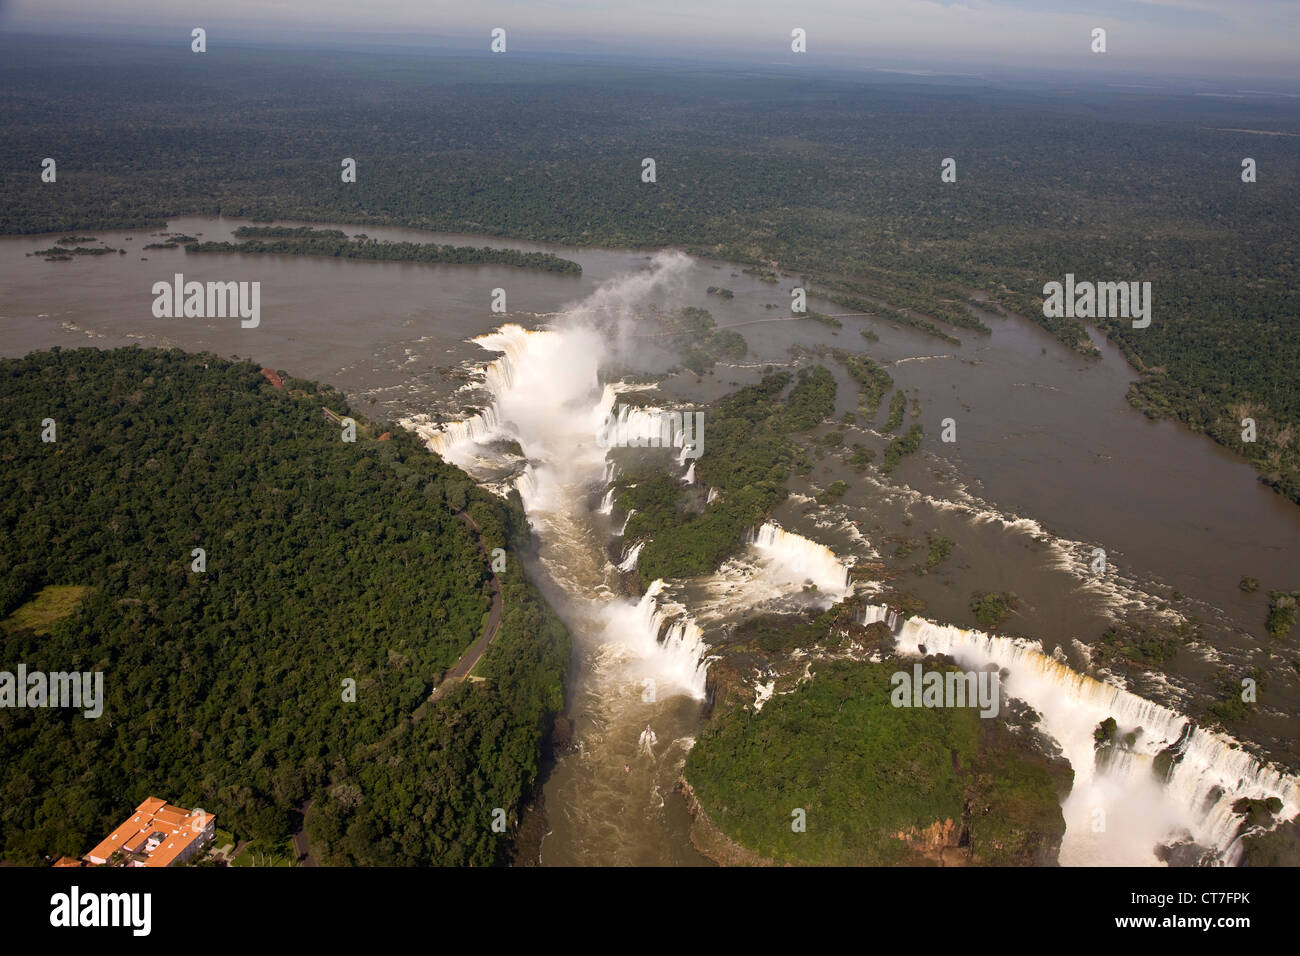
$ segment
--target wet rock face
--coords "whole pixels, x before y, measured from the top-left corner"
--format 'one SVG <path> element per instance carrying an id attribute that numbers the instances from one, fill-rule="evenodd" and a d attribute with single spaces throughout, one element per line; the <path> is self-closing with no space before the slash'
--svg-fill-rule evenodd
<path id="1" fill-rule="evenodd" d="M 1166 846 L 1157 847 L 1155 851 L 1157 858 L 1171 867 L 1190 867 L 1210 865 L 1214 863 L 1216 858 L 1214 852 L 1191 841 L 1183 841 Z"/>
<path id="2" fill-rule="evenodd" d="M 550 740 L 552 756 L 560 756 L 576 752 L 578 748 L 574 733 L 573 722 L 563 714 L 557 714 L 554 719 Z"/>
<path id="3" fill-rule="evenodd" d="M 896 833 L 896 838 L 906 844 L 908 848 L 925 860 L 944 866 L 966 866 L 972 862 L 969 831 L 963 822 L 950 819 L 935 822 L 924 828 L 914 828 Z"/>
<path id="4" fill-rule="evenodd" d="M 1249 866 L 1300 866 L 1300 819 L 1293 819 L 1268 831 L 1248 834 L 1242 838 L 1243 857 L 1240 865 Z"/>

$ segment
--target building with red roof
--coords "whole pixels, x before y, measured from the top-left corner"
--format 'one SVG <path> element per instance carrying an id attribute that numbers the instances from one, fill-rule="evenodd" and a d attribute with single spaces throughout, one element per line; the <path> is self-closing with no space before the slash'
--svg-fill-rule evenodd
<path id="1" fill-rule="evenodd" d="M 90 865 L 111 865 L 133 867 L 165 867 L 184 862 L 194 857 L 215 835 L 215 817 L 200 809 L 188 810 L 168 804 L 160 798 L 149 797 L 137 807 L 135 813 L 120 825 L 103 841 L 82 857 Z"/>

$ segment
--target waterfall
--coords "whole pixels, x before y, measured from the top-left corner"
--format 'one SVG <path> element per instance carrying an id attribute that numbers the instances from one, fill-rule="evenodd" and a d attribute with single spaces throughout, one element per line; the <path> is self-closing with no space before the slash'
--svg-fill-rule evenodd
<path id="1" fill-rule="evenodd" d="M 704 643 L 699 625 L 679 607 L 670 603 L 659 604 L 666 582 L 655 580 L 636 605 L 620 602 L 609 606 L 606 630 L 606 642 L 621 644 L 631 656 L 643 662 L 642 672 L 655 680 L 659 697 L 672 690 L 702 700 L 705 696 L 708 646 Z"/>
<path id="2" fill-rule="evenodd" d="M 769 520 L 752 535 L 751 545 L 779 571 L 798 583 L 810 580 L 818 589 L 840 599 L 849 592 L 849 572 L 847 566 L 841 562 L 829 548 L 802 536 L 785 530 Z"/>
<path id="3" fill-rule="evenodd" d="M 516 478 L 515 485 L 525 506 L 526 511 L 531 509 L 530 502 L 535 502 L 539 494 L 536 471 L 530 462 Z"/>
<path id="4" fill-rule="evenodd" d="M 500 435 L 502 430 L 495 406 L 465 420 L 447 423 L 442 429 L 436 430 L 428 426 L 428 433 L 423 435 L 433 450 L 445 458 L 466 444 L 482 444 Z"/>
<path id="5" fill-rule="evenodd" d="M 1188 718 L 1112 684 L 1081 674 L 1043 652 L 1039 643 L 1005 638 L 912 617 L 904 622 L 896 640 L 899 652 L 909 654 L 943 653 L 972 669 L 991 663 L 1009 672 L 1003 683 L 1008 694 L 1029 704 L 1041 717 L 1040 729 L 1056 741 L 1076 773 L 1073 789 L 1061 808 L 1068 827 L 1061 851 L 1061 864 L 1157 864 L 1154 846 L 1188 838 L 1213 853 L 1217 861 L 1231 865 L 1240 860 L 1238 833 L 1241 818 L 1230 809 L 1237 799 L 1279 797 L 1284 805 L 1278 817 L 1287 821 L 1300 813 L 1300 779 L 1258 762 L 1231 738 L 1194 726 Z M 1097 767 L 1093 730 L 1108 717 L 1115 718 L 1119 740 L 1132 731 L 1138 734 L 1131 750 Z M 1162 783 L 1154 773 L 1155 757 L 1173 745 L 1181 754 Z M 878 621 L 885 608 L 868 611 Z"/>
<path id="6" fill-rule="evenodd" d="M 615 488 L 610 488 L 605 494 L 599 507 L 598 512 L 607 516 L 612 513 L 614 502 Z"/>
<path id="7" fill-rule="evenodd" d="M 545 338 L 549 333 L 526 330 L 510 323 L 487 335 L 477 337 L 473 341 L 485 349 L 503 353 L 482 369 L 484 385 L 494 398 L 492 406 L 465 420 L 437 425 L 419 425 L 415 429 L 426 441 L 429 448 L 447 461 L 462 465 L 470 456 L 470 447 L 501 437 L 509 432 L 500 409 L 500 399 L 514 387 L 517 377 L 516 365 L 527 360 L 529 354 L 550 343 Z"/>
<path id="8" fill-rule="evenodd" d="M 639 541 L 626 550 L 621 561 L 617 567 L 620 572 L 631 572 L 636 570 L 638 557 L 644 547 L 645 541 Z"/>
<path id="9" fill-rule="evenodd" d="M 675 417 L 658 407 L 623 405 L 618 407 L 616 416 L 617 426 L 617 436 L 620 447 L 681 447 L 683 440 L 683 429 L 680 412 Z"/>
<path id="10" fill-rule="evenodd" d="M 627 525 L 631 518 L 636 513 L 636 509 L 629 509 L 622 527 L 618 533 L 621 537 L 626 531 Z"/>
<path id="11" fill-rule="evenodd" d="M 600 425 L 613 406 L 623 385 L 600 385 L 596 368 L 603 346 L 601 338 L 588 328 L 531 331 L 510 323 L 473 341 L 488 351 L 502 353 L 482 369 L 483 382 L 495 401 L 482 414 L 439 430 L 434 425 L 419 429 L 431 450 L 473 472 L 472 444 L 486 437 L 507 437 L 518 441 L 529 463 L 514 481 L 530 519 L 557 540 L 574 540 L 572 529 L 589 519 L 589 512 L 578 507 L 603 477 L 607 484 L 617 472 L 596 439 Z M 604 642 L 622 647 L 642 676 L 653 680 L 663 693 L 684 693 L 701 700 L 704 696 L 707 648 L 697 623 L 679 607 L 661 608 L 657 600 L 665 586 L 660 580 L 636 603 L 618 601 L 599 605 Z M 643 544 L 637 543 L 624 554 L 620 568 L 633 571 Z M 633 423 L 648 421 L 635 409 L 626 412 Z M 613 504 L 612 488 L 602 504 Z M 575 598 L 590 602 L 590 596 L 574 594 Z"/>
<path id="12" fill-rule="evenodd" d="M 681 480 L 688 485 L 693 485 L 695 478 L 695 462 L 692 461 L 685 475 Z"/>
<path id="13" fill-rule="evenodd" d="M 888 607 L 879 605 L 867 605 L 860 623 L 865 626 L 877 622 L 884 622 L 891 632 L 897 630 L 898 613 Z"/>

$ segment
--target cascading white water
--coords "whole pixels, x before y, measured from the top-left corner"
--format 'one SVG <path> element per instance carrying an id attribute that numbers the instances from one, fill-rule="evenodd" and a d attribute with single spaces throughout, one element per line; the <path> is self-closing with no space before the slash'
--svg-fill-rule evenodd
<path id="1" fill-rule="evenodd" d="M 691 604 L 697 620 L 708 626 L 734 617 L 738 609 L 760 612 L 784 612 L 815 607 L 824 609 L 845 598 L 851 590 L 848 566 L 839 560 L 829 548 L 769 522 L 747 534 L 747 551 L 727 561 L 713 574 L 692 579 Z"/>
<path id="2" fill-rule="evenodd" d="M 598 510 L 600 514 L 608 515 L 612 513 L 614 502 L 615 488 L 610 488 L 605 494 L 600 505 Z"/>
<path id="3" fill-rule="evenodd" d="M 529 515 L 552 551 L 565 549 L 564 564 L 584 566 L 571 571 L 548 564 L 556 580 L 595 625 L 578 635 L 595 635 L 610 671 L 596 669 L 596 731 L 587 738 L 595 748 L 608 727 L 623 727 L 628 750 L 645 720 L 646 698 L 631 699 L 625 689 L 629 677 L 652 681 L 659 698 L 704 698 L 709 654 L 696 621 L 665 601 L 664 584 L 657 581 L 640 601 L 593 599 L 592 594 L 615 583 L 604 550 L 604 531 L 593 535 L 585 505 L 593 491 L 611 483 L 618 472 L 596 440 L 597 428 L 617 403 L 619 388 L 599 384 L 596 363 L 604 348 L 600 335 L 579 327 L 556 331 L 531 331 L 508 325 L 474 341 L 499 356 L 483 369 L 484 385 L 494 398 L 490 407 L 465 421 L 442 426 L 414 425 L 433 451 L 473 473 L 479 461 L 475 446 L 501 438 L 516 439 L 530 463 L 515 481 Z M 1226 738 L 1197 729 L 1188 733 L 1181 758 L 1164 784 L 1150 772 L 1156 753 L 1178 739 L 1187 721 L 1172 711 L 1072 671 L 1031 645 L 911 619 L 901 628 L 899 650 L 946 652 L 970 667 L 993 661 L 1008 670 L 1007 690 L 1039 711 L 1044 732 L 1057 740 L 1076 771 L 1075 787 L 1063 806 L 1068 828 L 1060 859 L 1065 863 L 1153 863 L 1152 847 L 1185 834 L 1233 862 L 1238 818 L 1230 812 L 1236 798 L 1280 796 L 1285 820 L 1300 812 L 1296 780 L 1256 761 Z M 767 565 L 798 583 L 811 579 L 826 595 L 844 596 L 849 585 L 847 568 L 825 547 L 768 523 L 755 532 L 752 543 Z M 1140 726 L 1143 731 L 1132 750 L 1097 770 L 1092 730 L 1109 715 L 1117 720 L 1120 736 Z M 869 610 L 863 618 L 896 623 L 885 609 Z M 1105 831 L 1092 829 L 1098 809 L 1104 813 Z M 640 550 L 634 545 L 619 564 L 628 564 Z M 620 780 L 625 757 L 617 756 L 616 773 Z M 585 784 L 606 779 L 578 775 Z M 685 447 L 677 460 L 686 465 Z"/>
<path id="4" fill-rule="evenodd" d="M 1118 687 L 1076 672 L 1044 652 L 1038 643 L 995 636 L 911 617 L 903 623 L 896 640 L 900 653 L 943 653 L 972 669 L 991 663 L 1009 672 L 1003 684 L 1008 694 L 1029 704 L 1041 717 L 1040 728 L 1057 742 L 1075 772 L 1074 787 L 1062 806 L 1067 828 L 1060 855 L 1062 864 L 1156 865 L 1155 846 L 1190 838 L 1228 864 L 1237 863 L 1241 852 L 1237 838 L 1241 817 L 1232 813 L 1232 803 L 1241 798 L 1280 797 L 1283 807 L 1278 818 L 1288 820 L 1300 813 L 1300 780 L 1259 762 L 1230 738 L 1200 728 L 1190 729 L 1188 717 Z M 1131 752 L 1099 769 L 1095 756 L 1094 729 L 1109 716 L 1115 719 L 1120 740 L 1131 731 L 1139 732 Z M 1181 759 L 1173 763 L 1167 782 L 1159 780 L 1153 770 L 1156 756 L 1185 736 Z M 887 609 L 872 607 L 865 616 L 882 621 Z"/>
<path id="5" fill-rule="evenodd" d="M 612 513 L 615 496 L 605 494 L 620 471 L 607 454 L 608 417 L 623 393 L 646 387 L 598 381 L 598 362 L 636 366 L 651 349 L 631 338 L 644 331 L 642 316 L 666 296 L 678 296 L 693 263 L 680 253 L 664 253 L 644 268 L 602 284 L 590 297 L 570 308 L 564 327 L 532 332 L 510 324 L 474 341 L 499 355 L 480 373 L 492 403 L 478 425 L 442 430 L 446 437 L 429 447 L 497 490 L 504 462 L 476 443 L 485 437 L 516 440 L 528 464 L 514 480 L 538 541 L 537 559 L 561 592 L 554 604 L 574 638 L 576 668 L 571 674 L 568 703 L 578 752 L 560 758 L 547 781 L 548 831 L 540 852 L 543 863 L 662 865 L 696 857 L 683 830 L 666 816 L 664 794 L 670 792 L 689 750 L 710 663 L 700 627 L 656 585 L 639 601 L 617 596 L 622 583 L 608 557 L 609 523 L 591 513 L 592 493 Z M 661 747 L 642 731 L 650 720 L 666 743 Z M 619 562 L 634 568 L 639 548 L 631 547 Z"/>
<path id="6" fill-rule="evenodd" d="M 635 570 L 637 565 L 637 561 L 645 543 L 644 541 L 638 541 L 627 550 L 618 566 L 619 572 L 630 572 Z"/>
<path id="7" fill-rule="evenodd" d="M 661 606 L 660 597 L 665 588 L 665 581 L 655 580 L 635 606 L 622 601 L 610 606 L 605 636 L 606 644 L 621 650 L 636 678 L 653 678 L 658 696 L 675 691 L 701 700 L 705 697 L 708 663 L 707 649 L 700 627 L 680 607 L 670 604 Z"/>
<path id="8" fill-rule="evenodd" d="M 417 430 L 426 440 L 430 448 L 446 459 L 457 449 L 472 444 L 482 444 L 500 436 L 502 432 L 501 424 L 497 418 L 495 406 L 463 421 L 446 423 L 441 429 L 431 425 L 420 426 Z"/>
<path id="9" fill-rule="evenodd" d="M 885 606 L 877 605 L 866 605 L 861 622 L 864 626 L 874 623 L 883 622 L 892 630 L 896 629 L 898 616 L 897 612 Z"/>
<path id="10" fill-rule="evenodd" d="M 794 582 L 811 581 L 818 589 L 839 600 L 849 592 L 849 569 L 829 548 L 800 535 L 786 531 L 772 521 L 764 523 L 752 536 L 751 546 L 769 561 L 774 568 Z"/>
<path id="11" fill-rule="evenodd" d="M 631 405 L 614 405 L 621 388 L 607 387 L 601 405 L 602 418 L 607 412 L 614 412 L 613 419 L 615 423 L 608 438 L 620 447 L 642 447 L 683 448 L 684 430 L 680 412 L 675 416 L 658 407 Z M 608 397 L 612 392 L 615 397 L 615 402 L 609 402 Z"/>
<path id="12" fill-rule="evenodd" d="M 531 521 L 547 526 L 553 536 L 573 541 L 583 536 L 587 522 L 580 506 L 588 490 L 616 473 L 599 442 L 600 429 L 624 385 L 599 385 L 596 364 L 603 349 L 599 335 L 586 328 L 532 331 L 510 323 L 473 341 L 485 349 L 502 354 L 483 368 L 484 385 L 494 398 L 491 407 L 465 421 L 442 427 L 420 425 L 416 428 L 434 452 L 473 473 L 476 462 L 473 446 L 485 440 L 508 437 L 518 442 L 529 462 L 514 482 Z M 664 586 L 661 581 L 634 605 L 625 599 L 601 603 L 596 609 L 606 621 L 604 640 L 621 644 L 632 653 L 639 675 L 652 678 L 667 692 L 672 689 L 702 700 L 709 660 L 699 627 L 687 615 L 658 610 L 655 599 Z M 627 552 L 618 569 L 633 571 L 644 542 L 639 542 Z M 641 409 L 626 411 L 633 424 L 660 420 L 645 415 Z M 601 505 L 613 508 L 612 488 Z M 570 575 L 556 568 L 556 580 L 566 581 Z"/>
<path id="13" fill-rule="evenodd" d="M 694 485 L 695 475 L 695 463 L 692 461 L 685 475 L 682 479 L 683 483 L 690 485 Z"/>
<path id="14" fill-rule="evenodd" d="M 1188 721 L 1180 714 L 1113 686 L 1074 672 L 1033 645 L 912 618 L 903 624 L 898 640 L 900 652 L 945 652 L 969 667 L 992 662 L 1010 672 L 1005 687 L 1040 713 L 1044 732 L 1057 741 L 1076 772 L 1074 788 L 1062 807 L 1068 827 L 1061 853 L 1062 863 L 1155 863 L 1154 846 L 1187 837 L 1234 863 L 1239 818 L 1230 811 L 1236 798 L 1281 798 L 1283 820 L 1300 814 L 1300 790 L 1295 779 L 1262 765 L 1227 738 L 1199 729 L 1191 730 L 1167 782 L 1157 780 L 1151 769 L 1157 753 L 1179 740 Z M 598 424 L 617 398 L 616 390 L 598 385 L 595 362 L 599 349 L 582 330 L 530 332 L 512 325 L 475 341 L 501 355 L 484 370 L 485 383 L 495 398 L 491 407 L 469 420 L 440 429 L 420 429 L 434 452 L 473 470 L 473 445 L 503 437 L 516 439 L 530 462 L 516 482 L 531 519 L 550 526 L 552 539 L 579 536 L 584 518 L 576 512 L 589 490 L 611 479 L 613 470 L 595 439 Z M 622 672 L 654 681 L 658 694 L 704 698 L 709 659 L 699 626 L 679 608 L 659 606 L 664 584 L 657 581 L 640 601 L 612 600 L 595 609 L 604 622 L 603 641 L 624 662 Z M 755 531 L 752 546 L 778 570 L 838 597 L 848 591 L 848 570 L 829 549 L 769 522 Z M 1142 728 L 1132 751 L 1097 769 L 1092 730 L 1107 717 L 1115 717 L 1120 735 Z M 863 617 L 890 622 L 882 608 Z M 634 566 L 635 545 L 620 562 Z"/>

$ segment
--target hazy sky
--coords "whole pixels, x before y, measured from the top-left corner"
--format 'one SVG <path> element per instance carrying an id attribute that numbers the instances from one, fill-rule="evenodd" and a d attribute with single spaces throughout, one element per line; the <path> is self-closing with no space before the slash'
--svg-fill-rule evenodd
<path id="1" fill-rule="evenodd" d="M 414 40 L 485 44 L 492 27 L 505 27 L 511 49 L 522 51 L 608 49 L 625 46 L 674 47 L 693 58 L 714 49 L 721 53 L 788 54 L 792 27 L 807 30 L 809 56 L 877 58 L 902 55 L 943 68 L 945 62 L 985 60 L 1007 66 L 1056 64 L 1092 69 L 1110 67 L 1191 74 L 1223 71 L 1300 73 L 1300 0 L 825 0 L 526 0 L 517 3 L 494 0 L 233 0 L 0 0 L 0 28 L 70 33 L 114 27 L 152 36 L 160 29 L 199 27 L 237 39 L 284 39 L 326 31 L 400 33 Z M 1089 51 L 1093 27 L 1107 29 L 1107 60 Z"/>

